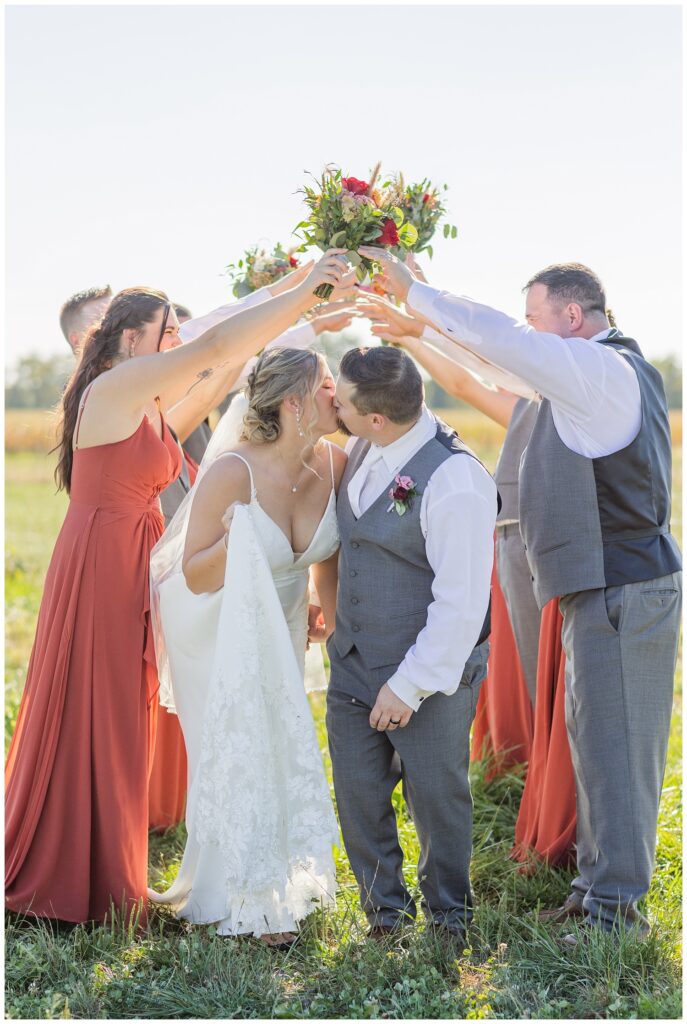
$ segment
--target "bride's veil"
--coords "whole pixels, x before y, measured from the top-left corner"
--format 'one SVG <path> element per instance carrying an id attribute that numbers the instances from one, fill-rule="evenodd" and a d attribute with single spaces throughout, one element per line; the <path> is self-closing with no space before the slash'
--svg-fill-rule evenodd
<path id="1" fill-rule="evenodd" d="M 173 518 L 151 553 L 150 566 L 151 618 L 160 686 L 159 698 L 161 705 L 173 711 L 174 705 L 169 660 L 167 655 L 160 613 L 160 587 L 170 577 L 182 571 L 182 562 L 190 513 L 197 487 L 210 467 L 220 456 L 235 448 L 239 441 L 244 417 L 248 407 L 248 402 L 244 392 L 240 392 L 234 399 L 213 433 L 200 465 L 194 484 L 179 506 Z"/>

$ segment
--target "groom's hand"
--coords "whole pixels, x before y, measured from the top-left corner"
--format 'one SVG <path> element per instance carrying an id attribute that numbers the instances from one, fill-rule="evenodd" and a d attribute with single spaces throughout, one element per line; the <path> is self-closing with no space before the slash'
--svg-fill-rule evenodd
<path id="1" fill-rule="evenodd" d="M 401 728 L 407 725 L 414 711 L 392 691 L 388 684 L 384 684 L 380 690 L 375 704 L 371 712 L 369 721 L 371 726 L 379 731 L 392 731 L 397 728 Z"/>

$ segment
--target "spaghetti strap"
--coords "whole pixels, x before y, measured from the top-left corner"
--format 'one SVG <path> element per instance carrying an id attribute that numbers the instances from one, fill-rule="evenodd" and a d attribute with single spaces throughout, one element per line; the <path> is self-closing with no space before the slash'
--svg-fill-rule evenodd
<path id="1" fill-rule="evenodd" d="M 239 458 L 246 466 L 249 472 L 251 489 L 251 498 L 257 500 L 257 494 L 254 482 L 253 473 L 249 463 L 243 456 L 235 452 L 224 452 L 223 456 L 233 456 Z"/>
<path id="2" fill-rule="evenodd" d="M 331 475 L 332 489 L 335 490 L 335 480 L 333 458 L 333 443 L 328 441 L 330 468 Z"/>
<path id="3" fill-rule="evenodd" d="M 92 386 L 93 382 L 92 380 L 85 390 L 81 403 L 78 415 L 73 446 L 74 450 L 78 449 L 78 440 L 81 421 L 87 398 Z"/>

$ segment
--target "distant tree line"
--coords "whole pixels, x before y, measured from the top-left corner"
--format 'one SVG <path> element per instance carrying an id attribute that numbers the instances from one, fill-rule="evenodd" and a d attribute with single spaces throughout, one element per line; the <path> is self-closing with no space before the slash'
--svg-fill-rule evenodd
<path id="1" fill-rule="evenodd" d="M 21 358 L 9 372 L 5 393 L 6 408 L 48 409 L 56 404 L 74 367 L 74 361 L 72 355 L 59 355 L 48 357 L 31 354 Z M 675 409 L 682 408 L 682 367 L 674 355 L 652 361 L 663 376 L 669 407 Z M 426 382 L 427 403 L 434 408 L 451 408 L 464 407 L 463 403 L 451 397 L 432 380 Z M 332 351 L 328 351 L 328 336 L 324 335 L 321 347 L 332 363 L 338 364 L 338 346 L 330 343 Z M 346 347 L 351 345 L 350 339 Z"/>

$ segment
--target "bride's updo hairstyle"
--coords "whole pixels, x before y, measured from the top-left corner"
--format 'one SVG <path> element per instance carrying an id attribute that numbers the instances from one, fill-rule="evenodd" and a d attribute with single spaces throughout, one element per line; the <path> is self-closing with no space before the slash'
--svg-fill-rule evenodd
<path id="1" fill-rule="evenodd" d="M 296 395 L 303 403 L 309 395 L 313 400 L 313 411 L 310 423 L 301 422 L 306 447 L 311 442 L 311 432 L 317 419 L 314 397 L 328 371 L 326 364 L 321 356 L 311 351 L 288 348 L 272 348 L 263 352 L 249 376 L 245 392 L 248 402 L 248 409 L 244 417 L 241 435 L 241 440 L 256 444 L 266 444 L 276 441 L 281 435 L 280 409 L 283 402 L 288 396 Z"/>

